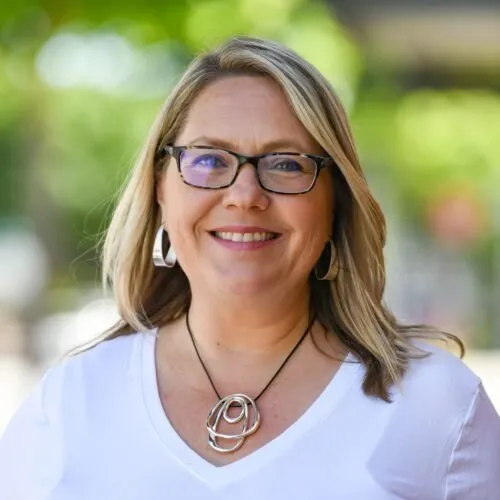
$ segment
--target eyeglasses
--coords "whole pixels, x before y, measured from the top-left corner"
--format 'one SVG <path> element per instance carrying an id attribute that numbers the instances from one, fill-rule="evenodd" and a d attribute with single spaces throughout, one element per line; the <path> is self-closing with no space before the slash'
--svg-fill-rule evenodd
<path id="1" fill-rule="evenodd" d="M 239 154 L 232 151 L 208 146 L 175 146 L 167 145 L 162 152 L 169 154 L 175 158 L 181 178 L 188 185 L 205 189 L 220 189 L 225 188 L 233 184 L 243 164 L 249 163 L 255 167 L 259 184 L 264 189 L 270 192 L 282 194 L 301 194 L 310 191 L 314 186 L 321 169 L 335 163 L 330 157 L 326 157 L 307 154 L 282 152 L 251 156 Z"/>

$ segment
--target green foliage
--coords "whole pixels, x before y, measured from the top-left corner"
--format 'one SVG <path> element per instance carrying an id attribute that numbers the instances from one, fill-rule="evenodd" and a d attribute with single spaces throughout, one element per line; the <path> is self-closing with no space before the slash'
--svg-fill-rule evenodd
<path id="1" fill-rule="evenodd" d="M 395 95 L 389 100 L 372 95 L 359 103 L 355 116 L 357 135 L 366 156 L 378 164 L 384 164 L 385 171 L 407 202 L 421 207 L 438 193 L 454 186 L 468 186 L 488 206 L 492 207 L 498 197 L 497 188 L 500 184 L 500 96 L 494 92 L 455 90 L 439 91 L 421 90 L 399 96 Z"/>

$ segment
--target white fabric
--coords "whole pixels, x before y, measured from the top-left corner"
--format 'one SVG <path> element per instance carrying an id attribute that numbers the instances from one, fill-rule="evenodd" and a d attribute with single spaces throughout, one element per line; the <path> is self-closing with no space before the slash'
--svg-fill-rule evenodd
<path id="1" fill-rule="evenodd" d="M 154 334 L 140 333 L 106 342 L 49 370 L 13 419 L 0 441 L 0 499 L 5 500 L 136 500 L 256 499 L 427 500 L 500 500 L 500 421 L 478 378 L 454 356 L 429 345 L 432 356 L 423 360 L 413 361 L 401 387 L 393 391 L 393 405 L 365 396 L 361 389 L 364 369 L 357 363 L 346 362 L 319 397 L 297 422 L 274 440 L 250 455 L 228 466 L 216 467 L 201 458 L 184 443 L 170 425 L 162 409 L 157 390 L 154 361 Z"/>

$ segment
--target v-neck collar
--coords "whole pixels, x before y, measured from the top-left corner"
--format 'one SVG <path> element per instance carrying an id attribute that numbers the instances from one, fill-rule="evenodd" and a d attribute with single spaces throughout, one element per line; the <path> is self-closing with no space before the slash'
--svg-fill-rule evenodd
<path id="1" fill-rule="evenodd" d="M 139 334 L 139 348 L 136 352 L 138 366 L 139 384 L 142 400 L 149 422 L 159 439 L 173 458 L 193 475 L 214 487 L 223 487 L 253 473 L 284 453 L 299 439 L 318 423 L 328 416 L 338 404 L 358 377 L 355 376 L 361 368 L 352 355 L 348 354 L 330 381 L 318 397 L 300 417 L 279 435 L 258 449 L 236 461 L 222 466 L 216 466 L 202 457 L 187 445 L 172 426 L 163 408 L 159 394 L 156 370 L 155 348 L 158 331 L 154 331 Z"/>

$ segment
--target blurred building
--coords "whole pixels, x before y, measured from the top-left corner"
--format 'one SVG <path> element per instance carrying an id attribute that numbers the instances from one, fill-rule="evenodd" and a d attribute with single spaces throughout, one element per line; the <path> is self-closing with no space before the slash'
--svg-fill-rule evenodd
<path id="1" fill-rule="evenodd" d="M 336 15 L 349 29 L 361 44 L 365 55 L 372 64 L 384 67 L 403 84 L 410 87 L 427 86 L 445 87 L 461 85 L 466 86 L 500 88 L 500 3 L 496 0 L 379 0 L 375 2 L 368 0 L 327 0 Z"/>

